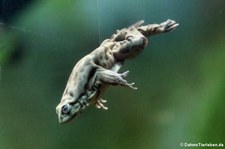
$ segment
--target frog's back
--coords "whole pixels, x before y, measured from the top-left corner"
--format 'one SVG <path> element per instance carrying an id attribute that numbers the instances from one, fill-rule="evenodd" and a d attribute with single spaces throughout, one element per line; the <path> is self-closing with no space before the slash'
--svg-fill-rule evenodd
<path id="1" fill-rule="evenodd" d="M 116 62 L 111 48 L 110 47 L 100 46 L 100 47 L 96 49 L 91 53 L 89 54 L 93 56 L 93 61 L 96 65 L 104 68 L 107 69 L 111 70 L 114 66 Z"/>
<path id="2" fill-rule="evenodd" d="M 67 83 L 66 88 L 64 92 L 64 95 L 68 93 L 71 94 L 73 94 L 75 96 L 80 96 L 80 94 L 83 94 L 88 87 L 88 84 L 90 80 L 94 75 L 97 68 L 96 65 L 94 65 L 92 56 L 88 55 L 87 55 L 79 61 L 78 62 L 74 67 Z"/>

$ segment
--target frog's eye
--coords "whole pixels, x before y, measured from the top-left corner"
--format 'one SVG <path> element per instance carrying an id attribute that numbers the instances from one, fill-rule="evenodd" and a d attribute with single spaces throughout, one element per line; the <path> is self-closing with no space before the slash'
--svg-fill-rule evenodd
<path id="1" fill-rule="evenodd" d="M 71 105 L 67 104 L 63 106 L 62 105 L 62 110 L 61 110 L 63 114 L 68 114 L 69 113 L 71 109 Z"/>

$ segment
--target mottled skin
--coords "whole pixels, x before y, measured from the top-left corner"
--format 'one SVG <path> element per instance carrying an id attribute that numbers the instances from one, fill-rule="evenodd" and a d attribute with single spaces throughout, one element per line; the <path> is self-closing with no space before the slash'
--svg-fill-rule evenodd
<path id="1" fill-rule="evenodd" d="M 59 123 L 64 123 L 69 121 L 75 117 L 79 114 L 88 106 L 94 104 L 98 108 L 109 109 L 102 104 L 107 101 L 100 98 L 103 91 L 107 86 L 112 85 L 118 85 L 128 87 L 134 89 L 138 89 L 132 85 L 135 83 L 128 83 L 125 79 L 129 72 L 129 71 L 122 73 L 117 73 L 120 68 L 124 63 L 125 60 L 132 58 L 136 56 L 147 46 L 148 42 L 147 36 L 148 37 L 155 34 L 168 32 L 176 28 L 178 25 L 174 20 L 168 20 L 160 24 L 153 24 L 141 26 L 145 21 L 140 21 L 130 27 L 119 30 L 110 39 L 106 39 L 99 47 L 89 54 L 84 57 L 75 65 L 67 83 L 64 93 L 63 93 L 61 101 L 56 108 L 56 111 L 58 115 Z"/>

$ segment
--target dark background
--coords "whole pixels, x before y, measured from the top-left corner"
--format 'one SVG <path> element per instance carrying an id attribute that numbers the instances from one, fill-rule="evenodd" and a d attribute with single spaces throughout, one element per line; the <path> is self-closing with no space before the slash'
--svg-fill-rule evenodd
<path id="1" fill-rule="evenodd" d="M 171 1 L 163 0 L 113 0 L 109 1 L 99 0 L 34 0 L 0 0 L 0 121 L 0 149 L 45 149 L 88 148 L 97 149 L 101 148 L 108 149 L 180 149 L 180 143 L 225 143 L 225 114 L 224 110 L 225 96 L 225 0 L 175 0 Z M 62 125 L 58 124 L 55 108 L 59 102 L 70 73 L 75 63 L 81 58 L 96 48 L 104 39 L 109 37 L 118 29 L 129 26 L 139 20 L 144 19 L 146 23 L 161 23 L 169 18 L 176 20 L 180 25 L 176 30 L 170 33 L 151 37 L 149 46 L 136 58 L 127 62 L 120 72 L 131 70 L 128 78 L 130 82 L 134 81 L 138 87 L 137 91 L 121 87 L 110 87 L 104 95 L 103 99 L 108 99 L 109 111 L 98 110 L 90 106 L 83 114 L 69 124 Z"/>

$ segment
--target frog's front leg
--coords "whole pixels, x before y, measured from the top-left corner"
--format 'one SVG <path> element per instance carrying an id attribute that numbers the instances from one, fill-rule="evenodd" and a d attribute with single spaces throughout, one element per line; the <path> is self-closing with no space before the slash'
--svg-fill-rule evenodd
<path id="1" fill-rule="evenodd" d="M 96 75 L 95 86 L 98 86 L 102 84 L 117 85 L 119 85 L 127 87 L 134 89 L 138 89 L 132 85 L 134 85 L 134 83 L 128 83 L 125 79 L 126 76 L 128 75 L 129 71 L 127 71 L 123 73 L 117 73 L 113 71 L 102 68 L 100 69 L 96 72 Z"/>

